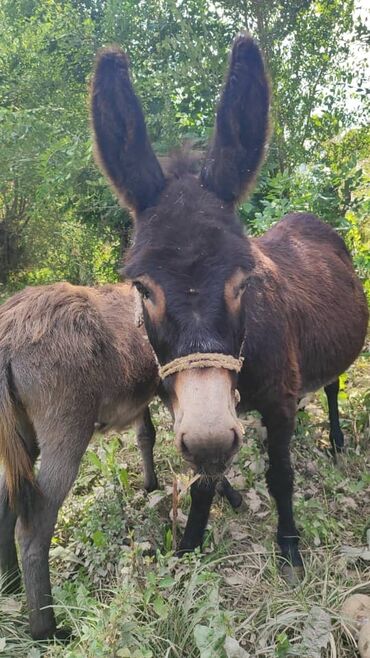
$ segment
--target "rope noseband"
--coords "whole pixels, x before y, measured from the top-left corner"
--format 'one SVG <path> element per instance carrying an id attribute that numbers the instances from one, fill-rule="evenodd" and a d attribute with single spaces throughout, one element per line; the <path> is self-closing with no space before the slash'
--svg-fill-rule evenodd
<path id="1" fill-rule="evenodd" d="M 194 368 L 208 368 L 213 367 L 226 369 L 239 373 L 243 365 L 243 357 L 236 358 L 229 355 L 214 353 L 195 353 L 177 358 L 159 368 L 159 374 L 162 380 L 175 373 Z"/>

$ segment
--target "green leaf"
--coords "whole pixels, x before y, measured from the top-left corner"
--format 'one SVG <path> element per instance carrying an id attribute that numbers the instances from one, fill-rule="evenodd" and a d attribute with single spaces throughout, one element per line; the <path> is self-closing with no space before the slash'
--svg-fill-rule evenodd
<path id="1" fill-rule="evenodd" d="M 92 537 L 94 545 L 98 547 L 101 547 L 107 544 L 107 538 L 104 532 L 98 530 L 93 533 Z"/>
<path id="2" fill-rule="evenodd" d="M 129 489 L 129 478 L 127 469 L 123 468 L 120 468 L 119 471 L 119 480 L 121 484 L 126 490 Z"/>
<path id="3" fill-rule="evenodd" d="M 162 618 L 166 618 L 168 615 L 168 606 L 167 604 L 162 597 L 156 597 L 153 602 L 153 606 L 155 611 L 158 616 Z"/>
<path id="4" fill-rule="evenodd" d="M 87 458 L 90 463 L 101 471 L 102 471 L 103 466 L 102 462 L 96 454 L 96 453 L 91 450 L 88 450 L 86 454 Z"/>
<path id="5" fill-rule="evenodd" d="M 227 658 L 224 647 L 226 635 L 225 631 L 221 628 L 215 628 L 197 624 L 194 629 L 194 636 L 196 645 L 200 652 L 200 658 Z"/>

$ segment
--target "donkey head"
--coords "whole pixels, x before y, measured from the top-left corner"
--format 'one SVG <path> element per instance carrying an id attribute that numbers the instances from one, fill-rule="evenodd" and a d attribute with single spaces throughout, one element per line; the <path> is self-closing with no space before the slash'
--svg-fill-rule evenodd
<path id="1" fill-rule="evenodd" d="M 226 81 L 218 109 L 214 137 L 203 163 L 200 167 L 186 155 L 174 162 L 165 174 L 150 145 L 141 108 L 131 84 L 126 56 L 117 48 L 103 49 L 98 56 L 92 86 L 92 118 L 97 159 L 121 201 L 132 209 L 135 217 L 135 237 L 123 273 L 133 281 L 142 298 L 144 320 L 149 339 L 161 365 L 189 355 L 199 355 L 192 364 L 192 357 L 178 361 L 164 383 L 175 420 L 176 441 L 185 458 L 197 469 L 210 474 L 222 472 L 240 445 L 241 437 L 236 415 L 236 371 L 244 334 L 243 296 L 248 275 L 254 265 L 253 254 L 234 209 L 237 203 L 253 183 L 264 154 L 268 131 L 269 87 L 260 51 L 249 35 L 235 39 Z M 200 363 L 199 354 L 209 355 L 209 362 Z M 219 354 L 230 356 L 228 360 L 216 359 Z"/>

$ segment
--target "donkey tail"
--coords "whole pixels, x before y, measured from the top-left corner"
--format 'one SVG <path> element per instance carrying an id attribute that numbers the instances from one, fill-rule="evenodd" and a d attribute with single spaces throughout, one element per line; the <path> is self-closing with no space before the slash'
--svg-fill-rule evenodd
<path id="1" fill-rule="evenodd" d="M 3 350 L 0 350 L 0 462 L 4 464 L 5 480 L 9 503 L 12 508 L 17 508 L 22 515 L 23 504 L 20 499 L 23 492 L 34 490 L 36 486 L 33 469 L 33 463 L 26 445 L 20 434 L 17 430 L 14 396 L 12 395 L 10 362 Z"/>

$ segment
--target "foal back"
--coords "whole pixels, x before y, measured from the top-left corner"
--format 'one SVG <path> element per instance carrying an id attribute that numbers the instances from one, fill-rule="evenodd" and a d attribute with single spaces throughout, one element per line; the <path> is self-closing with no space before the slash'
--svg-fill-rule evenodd
<path id="1" fill-rule="evenodd" d="M 92 288 L 59 283 L 52 285 L 26 289 L 15 295 L 0 308 L 0 377 L 8 405 L 3 394 L 2 411 L 10 424 L 24 430 L 21 442 L 10 441 L 11 432 L 9 427 L 0 432 L 0 457 L 4 461 L 7 473 L 14 472 L 8 478 L 10 495 L 22 478 L 22 444 L 28 453 L 47 451 L 54 454 L 56 460 L 62 455 L 62 441 L 69 441 L 78 458 L 81 451 L 79 436 L 92 436 L 95 424 L 120 429 L 126 427 L 144 410 L 155 389 L 157 380 L 156 366 L 149 344 L 134 322 L 134 302 L 128 286 L 118 284 Z M 67 428 L 62 435 L 55 430 L 58 425 Z M 30 470 L 27 464 L 26 479 L 31 479 Z M 73 430 L 73 437 L 67 436 Z"/>

